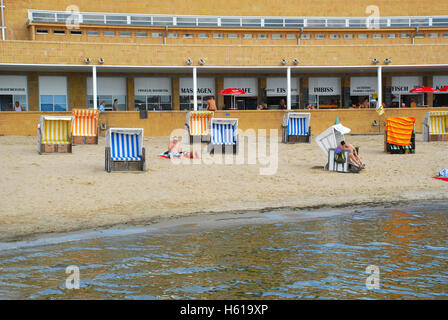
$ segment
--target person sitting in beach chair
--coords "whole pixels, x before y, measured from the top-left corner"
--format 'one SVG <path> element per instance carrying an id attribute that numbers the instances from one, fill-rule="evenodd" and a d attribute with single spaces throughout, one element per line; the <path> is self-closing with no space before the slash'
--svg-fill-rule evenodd
<path id="1" fill-rule="evenodd" d="M 365 166 L 362 162 L 355 147 L 352 147 L 354 146 L 350 144 L 345 142 L 346 141 L 341 141 L 340 146 L 339 144 L 338 148 L 343 149 L 348 149 L 349 151 L 349 161 L 353 164 L 357 166 L 362 169 L 366 168 L 365 167 Z"/>
<path id="2" fill-rule="evenodd" d="M 181 144 L 178 138 L 179 137 L 173 137 L 172 141 L 169 143 L 168 150 L 162 155 L 171 159 L 174 158 L 184 158 L 195 159 L 195 158 L 199 159 L 201 158 L 198 152 L 186 152 L 181 150 Z"/>

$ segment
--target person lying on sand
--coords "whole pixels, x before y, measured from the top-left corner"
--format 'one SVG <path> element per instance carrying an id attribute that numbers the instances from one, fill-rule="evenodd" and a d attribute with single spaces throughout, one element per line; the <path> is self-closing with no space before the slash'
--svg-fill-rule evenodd
<path id="1" fill-rule="evenodd" d="M 169 144 L 168 149 L 169 150 L 164 153 L 171 159 L 175 157 L 189 158 L 192 159 L 196 158 L 200 159 L 201 158 L 198 152 L 183 152 L 181 149 L 181 145 L 178 139 L 178 137 L 173 137 L 172 141 Z"/>
<path id="2" fill-rule="evenodd" d="M 351 144 L 344 142 L 346 141 L 341 141 L 341 143 L 338 147 L 342 149 L 348 149 L 349 151 L 349 158 L 350 162 L 358 166 L 359 168 L 363 169 L 366 167 L 365 166 L 362 162 L 355 148 Z"/>

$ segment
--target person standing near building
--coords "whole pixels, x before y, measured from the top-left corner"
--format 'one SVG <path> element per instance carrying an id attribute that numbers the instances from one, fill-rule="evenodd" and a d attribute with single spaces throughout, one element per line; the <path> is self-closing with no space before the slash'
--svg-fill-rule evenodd
<path id="1" fill-rule="evenodd" d="M 100 112 L 101 111 L 105 111 L 105 107 L 106 103 L 105 101 L 102 101 L 99 107 Z"/>
<path id="2" fill-rule="evenodd" d="M 14 111 L 23 111 L 23 109 L 19 102 L 17 100 L 15 103 Z"/>
<path id="3" fill-rule="evenodd" d="M 207 102 L 207 111 L 216 111 L 216 103 L 214 99 L 214 96 L 211 96 L 209 100 Z"/>
<path id="4" fill-rule="evenodd" d="M 118 99 L 114 99 L 113 106 L 113 111 L 117 111 L 119 110 L 119 106 Z"/>

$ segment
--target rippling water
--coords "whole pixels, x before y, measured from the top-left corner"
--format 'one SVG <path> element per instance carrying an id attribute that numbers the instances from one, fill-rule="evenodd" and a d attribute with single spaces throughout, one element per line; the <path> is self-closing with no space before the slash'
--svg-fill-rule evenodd
<path id="1" fill-rule="evenodd" d="M 202 229 L 176 228 L 168 232 L 148 233 L 123 237 L 115 237 L 4 251 L 0 253 L 0 298 L 7 299 L 182 299 L 429 299 L 448 299 L 448 210 L 372 210 L 354 214 L 283 223 L 281 214 L 266 215 L 273 223 Z M 81 288 L 77 290 L 65 289 L 66 269 L 70 264 L 80 267 Z M 380 269 L 380 289 L 366 289 L 367 265 L 377 265 Z"/>

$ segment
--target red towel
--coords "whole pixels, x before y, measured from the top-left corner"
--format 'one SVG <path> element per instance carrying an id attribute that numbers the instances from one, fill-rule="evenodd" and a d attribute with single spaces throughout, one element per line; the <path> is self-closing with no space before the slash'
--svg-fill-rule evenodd
<path id="1" fill-rule="evenodd" d="M 448 182 L 448 178 L 446 177 L 442 177 L 434 176 L 436 177 L 432 177 L 432 178 L 441 180 L 446 181 Z"/>

